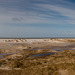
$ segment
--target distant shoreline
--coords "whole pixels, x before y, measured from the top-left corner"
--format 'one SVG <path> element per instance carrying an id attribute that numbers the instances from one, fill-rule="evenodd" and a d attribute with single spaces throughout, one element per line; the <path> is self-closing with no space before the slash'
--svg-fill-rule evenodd
<path id="1" fill-rule="evenodd" d="M 0 39 L 75 39 L 75 37 L 0 37 Z"/>

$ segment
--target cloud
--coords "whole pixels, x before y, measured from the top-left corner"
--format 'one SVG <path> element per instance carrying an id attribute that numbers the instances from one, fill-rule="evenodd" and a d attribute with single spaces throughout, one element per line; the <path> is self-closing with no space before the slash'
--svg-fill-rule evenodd
<path id="1" fill-rule="evenodd" d="M 11 19 L 14 21 L 18 21 L 20 22 L 25 19 L 22 17 L 17 18 L 15 17 Z"/>
<path id="2" fill-rule="evenodd" d="M 31 0 L 33 1 L 29 0 L 10 0 L 4 1 L 6 0 L 1 0 L 0 3 L 4 3 L 6 5 L 1 5 L 1 9 L 0 14 L 1 15 L 0 19 L 2 19 L 1 21 L 1 23 L 3 19 L 3 24 L 5 20 L 5 23 L 17 23 L 15 22 L 20 23 L 20 22 L 22 23 L 26 23 L 24 24 L 31 23 L 40 23 L 55 24 L 59 24 L 64 23 L 62 22 L 67 23 L 74 24 L 68 21 L 71 20 L 73 20 L 74 22 L 75 18 L 75 10 L 70 8 L 70 6 L 68 8 L 67 5 L 72 5 L 74 3 L 67 2 L 69 1 L 61 0 L 49 0 L 51 1 L 47 0 L 40 0 L 42 1 L 38 0 Z M 64 5 L 64 6 L 62 5 L 63 3 Z M 13 3 L 14 1 L 14 5 Z M 60 23 L 59 22 L 60 20 Z"/>
<path id="3" fill-rule="evenodd" d="M 38 5 L 41 8 L 45 10 L 56 12 L 56 15 L 58 15 L 58 18 L 60 15 L 64 17 L 66 17 L 64 19 L 64 21 L 70 23 L 70 24 L 75 24 L 74 21 L 75 21 L 75 10 L 74 9 L 70 9 L 70 8 L 64 7 L 62 6 L 61 5 L 59 6 L 59 5 L 52 5 L 52 4 L 40 4 Z M 62 19 L 62 17 L 60 19 Z M 71 22 L 69 22 L 71 20 Z M 59 14 L 59 15 L 58 14 Z M 73 23 L 72 23 L 73 22 Z"/>
<path id="4" fill-rule="evenodd" d="M 1 8 L 0 17 L 0 23 L 10 24 L 15 23 L 13 24 L 18 23 L 25 24 L 29 23 L 27 24 L 33 23 L 31 24 L 36 23 L 43 23 L 50 24 L 48 23 L 53 24 L 59 24 L 59 20 L 53 19 L 52 20 L 54 13 L 51 14 L 51 15 L 44 13 L 40 13 L 43 11 L 37 11 L 39 12 L 33 11 L 28 11 L 30 10 L 26 11 L 16 11 L 8 10 L 6 13 L 4 9 L 6 8 Z M 62 22 L 61 19 L 60 21 Z"/>

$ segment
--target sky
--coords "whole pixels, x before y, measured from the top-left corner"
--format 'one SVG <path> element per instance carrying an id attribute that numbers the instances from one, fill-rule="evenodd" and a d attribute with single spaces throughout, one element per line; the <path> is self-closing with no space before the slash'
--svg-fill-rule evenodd
<path id="1" fill-rule="evenodd" d="M 0 0 L 0 37 L 75 37 L 75 0 Z"/>

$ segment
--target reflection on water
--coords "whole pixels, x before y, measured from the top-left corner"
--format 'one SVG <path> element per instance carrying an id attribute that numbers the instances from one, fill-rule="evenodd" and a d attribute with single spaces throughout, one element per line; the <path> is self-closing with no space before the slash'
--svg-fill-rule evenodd
<path id="1" fill-rule="evenodd" d="M 43 56 L 55 54 L 57 52 L 50 52 L 41 54 L 30 55 L 29 57 L 36 57 Z"/>
<path id="2" fill-rule="evenodd" d="M 59 46 L 52 46 L 52 45 L 48 47 L 40 48 L 33 48 L 28 50 L 38 50 L 41 49 L 39 50 L 44 49 L 49 49 L 54 50 L 58 52 L 60 52 L 67 49 L 71 50 L 75 50 L 74 46 L 75 48 L 75 44 L 71 44 L 69 45 L 65 43 L 61 44 L 60 45 L 62 46 L 57 45 Z M 57 52 L 49 52 L 41 54 L 30 55 L 29 57 L 36 57 L 49 55 L 55 54 Z M 0 49 L 7 49 L 13 46 L 14 45 L 18 45 L 20 44 L 16 44 L 6 43 L 7 46 L 3 47 L 0 47 Z M 15 52 L 13 53 L 4 53 L 0 54 L 0 59 L 3 58 L 5 57 L 3 56 L 15 54 L 20 52 Z M 24 42 L 23 45 L 26 45 Z M 28 43 L 27 45 L 29 45 Z"/>
<path id="3" fill-rule="evenodd" d="M 62 48 L 64 49 L 52 49 L 59 52 L 60 52 L 66 49 L 67 48 Z"/>
<path id="4" fill-rule="evenodd" d="M 46 47 L 48 48 L 33 48 L 29 50 L 34 50 L 45 49 L 51 49 L 51 47 Z"/>
<path id="5" fill-rule="evenodd" d="M 0 59 L 4 58 L 4 56 L 9 55 L 15 54 L 20 52 L 15 52 L 13 53 L 1 53 L 0 55 Z"/>
<path id="6" fill-rule="evenodd" d="M 75 50 L 75 48 L 73 49 L 69 49 L 71 50 Z"/>

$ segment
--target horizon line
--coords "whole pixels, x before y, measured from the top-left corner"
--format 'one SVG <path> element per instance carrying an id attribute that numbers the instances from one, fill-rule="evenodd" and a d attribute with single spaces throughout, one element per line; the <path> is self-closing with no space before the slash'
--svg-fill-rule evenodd
<path id="1" fill-rule="evenodd" d="M 75 39 L 75 37 L 0 37 L 0 39 L 50 39 L 48 38 L 53 39 L 68 39 L 66 38 L 71 39 Z"/>

